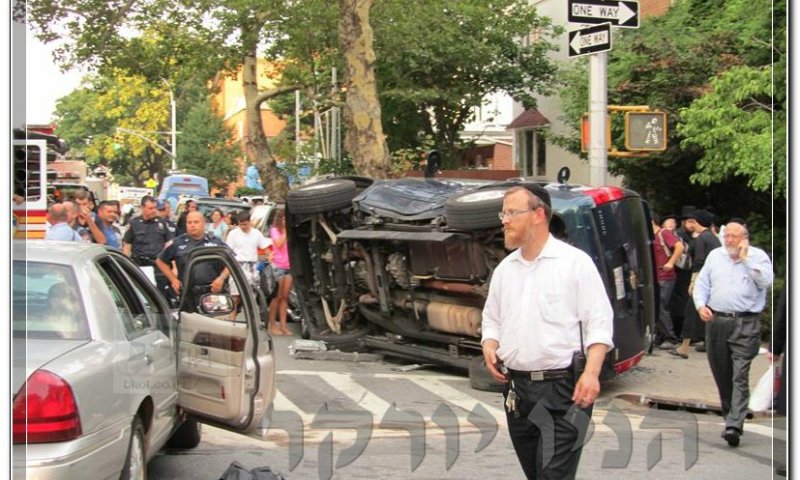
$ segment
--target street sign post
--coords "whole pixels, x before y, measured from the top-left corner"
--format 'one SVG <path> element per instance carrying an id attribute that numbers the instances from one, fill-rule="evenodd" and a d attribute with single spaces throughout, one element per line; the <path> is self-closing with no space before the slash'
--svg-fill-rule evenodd
<path id="1" fill-rule="evenodd" d="M 667 132 L 666 113 L 662 112 L 627 112 L 625 116 L 625 145 L 626 149 L 636 151 L 664 151 L 667 147 Z"/>
<path id="2" fill-rule="evenodd" d="M 639 6 L 638 1 L 628 0 L 568 0 L 568 20 L 570 23 L 593 24 L 610 23 L 612 26 L 624 28 L 639 28 Z"/>
<path id="3" fill-rule="evenodd" d="M 609 23 L 593 26 L 578 30 L 570 31 L 568 34 L 569 41 L 568 52 L 569 57 L 573 57 L 606 51 L 612 49 L 611 30 Z"/>

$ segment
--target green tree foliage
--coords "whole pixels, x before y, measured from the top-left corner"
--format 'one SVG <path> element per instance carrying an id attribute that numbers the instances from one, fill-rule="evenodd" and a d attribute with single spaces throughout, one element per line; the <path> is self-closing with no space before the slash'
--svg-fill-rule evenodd
<path id="1" fill-rule="evenodd" d="M 56 121 L 59 126 L 59 134 L 72 145 L 72 149 L 83 154 L 88 164 L 94 166 L 102 164 L 111 167 L 116 180 L 120 184 L 141 185 L 155 174 L 164 177 L 172 162 L 168 143 L 170 124 L 169 92 L 163 81 L 152 85 L 143 75 L 132 75 L 121 70 L 104 70 L 112 75 L 96 75 L 85 81 L 81 87 L 58 101 L 56 109 Z M 184 121 L 178 123 L 178 166 L 194 173 L 212 178 L 235 179 L 238 168 L 234 161 L 236 149 L 231 146 L 232 137 L 220 118 L 212 114 L 207 97 L 194 95 L 196 87 L 190 85 L 182 89 L 186 94 L 187 103 L 182 103 L 188 112 Z"/>
<path id="2" fill-rule="evenodd" d="M 179 142 L 179 152 L 180 168 L 189 172 L 208 178 L 214 187 L 224 189 L 231 183 L 236 182 L 241 172 L 241 168 L 235 160 L 240 151 L 239 144 L 235 144 L 233 134 L 219 115 L 212 111 L 210 97 L 192 105 L 182 126 Z"/>
<path id="3" fill-rule="evenodd" d="M 756 237 L 781 239 L 785 223 L 785 144 L 785 39 L 786 31 L 785 0 L 680 0 L 663 16 L 649 18 L 635 31 L 616 32 L 613 50 L 609 54 L 608 77 L 608 103 L 619 105 L 646 105 L 668 112 L 668 150 L 642 159 L 609 158 L 610 171 L 625 176 L 626 185 L 640 192 L 660 213 L 679 212 L 683 206 L 712 206 L 723 221 L 733 215 L 772 220 L 772 228 L 763 232 L 752 232 Z M 560 139 L 571 151 L 578 152 L 579 116 L 587 110 L 588 96 L 586 62 L 581 60 L 569 69 L 564 78 L 566 85 L 561 94 L 566 120 L 575 128 L 573 137 Z M 776 241 L 773 252 L 778 273 L 784 271 L 785 245 Z M 623 140 L 622 126 L 615 122 L 613 133 L 614 143 L 621 147 Z M 751 226 L 761 230 L 770 223 L 761 221 Z"/>
<path id="4" fill-rule="evenodd" d="M 495 91 L 504 91 L 529 105 L 535 104 L 533 94 L 548 92 L 553 85 L 556 66 L 546 58 L 553 45 L 548 41 L 557 29 L 545 18 L 540 17 L 527 0 L 500 0 L 489 2 L 477 2 L 473 0 L 431 0 L 427 1 L 383 0 L 375 3 L 370 15 L 375 36 L 376 73 L 383 123 L 391 151 L 420 147 L 426 136 L 434 139 L 436 145 L 450 158 L 460 142 L 458 133 L 470 118 L 471 110 L 480 104 L 484 96 Z M 317 101 L 320 111 L 341 101 L 340 92 L 330 88 L 330 69 L 335 66 L 342 76 L 343 65 L 339 56 L 336 35 L 338 13 L 334 2 L 321 0 L 303 0 L 293 2 L 286 21 L 279 25 L 284 33 L 274 45 L 274 51 L 287 59 L 286 77 L 310 86 L 305 95 Z M 537 32 L 526 46 L 518 41 L 532 32 Z"/>

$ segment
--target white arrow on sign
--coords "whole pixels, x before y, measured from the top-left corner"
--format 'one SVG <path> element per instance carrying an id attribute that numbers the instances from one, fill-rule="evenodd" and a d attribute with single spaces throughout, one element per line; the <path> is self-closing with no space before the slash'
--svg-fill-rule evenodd
<path id="1" fill-rule="evenodd" d="M 570 46 L 574 51 L 579 52 L 585 49 L 602 45 L 606 45 L 610 44 L 609 33 L 606 29 L 606 31 L 595 32 L 586 34 L 579 34 L 574 37 L 570 43 Z"/>
<path id="2" fill-rule="evenodd" d="M 624 24 L 634 17 L 638 14 L 628 6 L 625 2 L 608 2 L 608 5 L 601 5 L 585 3 L 572 3 L 572 11 L 573 15 L 584 17 L 588 17 L 611 20 L 616 20 L 617 24 Z"/>

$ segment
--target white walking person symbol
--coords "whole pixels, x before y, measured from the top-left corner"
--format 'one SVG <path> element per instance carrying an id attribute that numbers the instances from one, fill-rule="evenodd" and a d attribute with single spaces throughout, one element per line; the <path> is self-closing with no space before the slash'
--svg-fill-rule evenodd
<path id="1" fill-rule="evenodd" d="M 658 118 L 654 118 L 645 124 L 646 136 L 645 140 L 645 144 L 650 144 L 652 138 L 652 143 L 657 146 L 660 142 L 659 140 L 662 131 L 662 127 L 658 126 Z"/>

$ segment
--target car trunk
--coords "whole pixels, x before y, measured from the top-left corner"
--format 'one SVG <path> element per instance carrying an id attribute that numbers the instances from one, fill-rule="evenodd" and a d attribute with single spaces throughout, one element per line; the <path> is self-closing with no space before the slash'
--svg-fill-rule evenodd
<path id="1" fill-rule="evenodd" d="M 89 340 L 34 339 L 30 338 L 18 338 L 13 340 L 13 362 L 12 391 L 15 395 L 34 371 L 45 366 L 53 360 L 89 342 Z"/>

